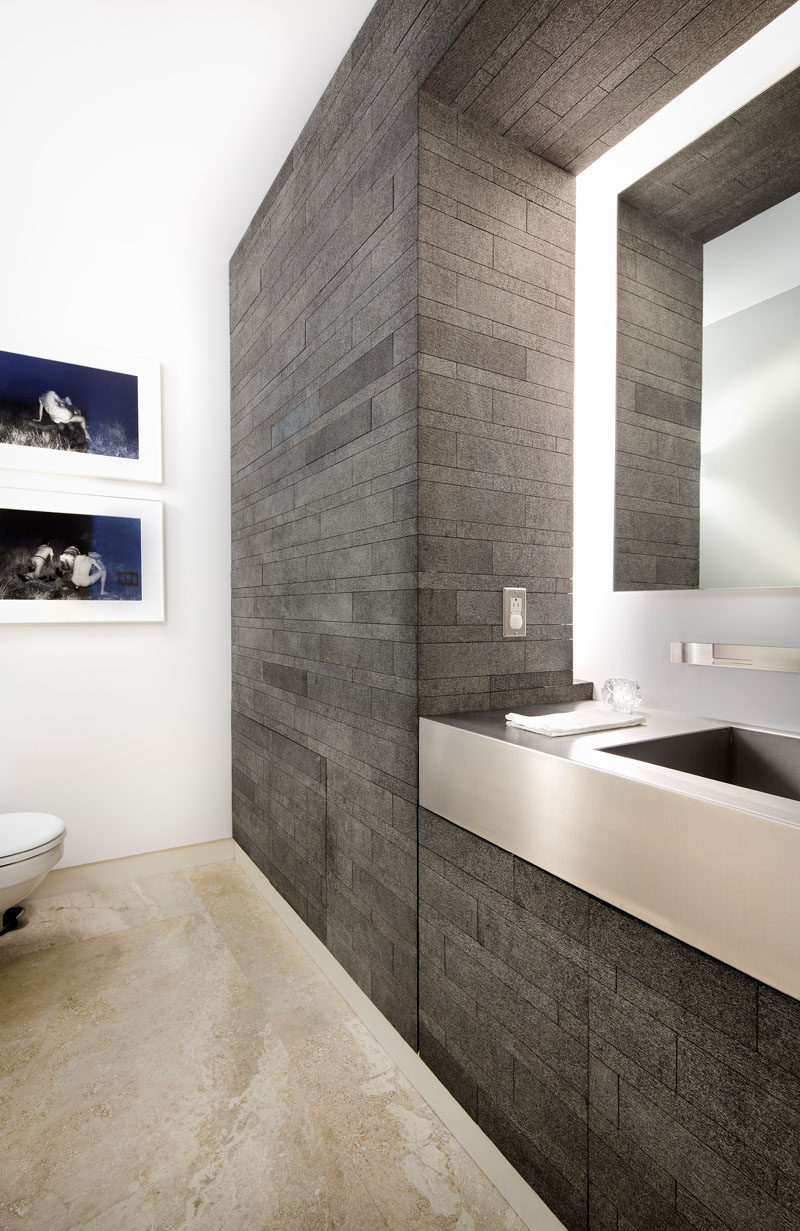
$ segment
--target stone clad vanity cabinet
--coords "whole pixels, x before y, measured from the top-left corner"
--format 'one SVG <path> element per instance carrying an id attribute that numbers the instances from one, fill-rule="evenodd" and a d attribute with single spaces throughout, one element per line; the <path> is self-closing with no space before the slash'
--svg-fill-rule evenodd
<path id="1" fill-rule="evenodd" d="M 669 729 L 669 720 L 650 715 L 648 726 L 567 740 L 575 758 L 542 750 L 565 742 L 503 729 L 502 715 L 421 719 L 420 846 L 420 1050 L 422 1057 L 570 1229 L 689 1228 L 790 1231 L 800 1225 L 800 1001 L 766 981 L 702 950 L 700 940 L 718 948 L 715 915 L 692 914 L 691 901 L 717 892 L 710 871 L 716 858 L 724 888 L 726 854 L 700 833 L 692 849 L 682 825 L 682 815 L 700 827 L 716 810 L 724 820 L 725 806 L 659 786 L 672 771 L 645 769 L 643 783 L 633 763 L 598 749 Z M 761 964 L 797 993 L 800 903 L 787 894 L 783 922 L 775 910 L 744 961 L 754 969 Z M 488 784 L 482 751 L 503 743 L 509 758 L 537 760 L 545 775 L 556 765 L 561 804 L 556 811 L 544 778 L 528 798 L 527 825 L 509 797 L 509 767 Z M 755 817 L 785 840 L 775 861 L 796 889 L 800 833 L 790 820 L 797 801 L 771 801 L 783 819 Z M 741 935 L 763 923 L 742 895 L 729 906 L 742 916 Z M 611 860 L 618 842 L 628 848 L 628 888 Z M 561 849 L 562 869 L 597 887 L 594 893 L 536 864 L 557 866 Z M 644 810 L 632 819 L 622 815 L 626 787 Z M 702 783 L 698 793 L 720 799 L 730 787 Z M 660 800 L 663 815 L 645 808 L 649 790 Z M 744 789 L 746 807 L 771 799 Z M 668 934 L 686 932 L 690 918 L 695 945 Z M 630 819 L 639 823 L 641 839 L 638 851 Z M 695 728 L 723 728 L 695 719 Z M 669 860 L 670 816 L 674 859 Z M 460 741 L 467 755 L 456 764 Z M 472 788 L 483 780 L 478 801 Z"/>

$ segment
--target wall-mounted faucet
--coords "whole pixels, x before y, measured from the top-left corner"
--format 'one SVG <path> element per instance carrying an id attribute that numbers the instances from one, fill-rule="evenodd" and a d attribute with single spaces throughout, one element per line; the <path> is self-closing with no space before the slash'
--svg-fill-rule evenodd
<path id="1" fill-rule="evenodd" d="M 719 643 L 700 643 L 672 642 L 670 646 L 670 662 L 696 666 L 723 666 L 767 671 L 800 672 L 800 649 L 785 647 L 751 646 Z"/>

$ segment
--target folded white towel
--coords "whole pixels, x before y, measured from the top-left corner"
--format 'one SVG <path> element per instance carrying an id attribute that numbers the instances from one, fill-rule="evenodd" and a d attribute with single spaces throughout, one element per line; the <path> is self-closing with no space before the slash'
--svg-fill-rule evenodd
<path id="1" fill-rule="evenodd" d="M 512 713 L 506 715 L 506 724 L 550 737 L 577 734 L 640 725 L 645 721 L 642 715 L 598 711 L 596 712 L 576 711 L 536 716 L 528 716 Z"/>

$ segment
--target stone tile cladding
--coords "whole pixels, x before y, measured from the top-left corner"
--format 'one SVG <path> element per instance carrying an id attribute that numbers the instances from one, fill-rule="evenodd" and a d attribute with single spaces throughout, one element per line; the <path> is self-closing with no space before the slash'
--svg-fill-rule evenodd
<path id="1" fill-rule="evenodd" d="M 625 201 L 675 231 L 704 244 L 800 191 L 800 128 L 795 121 L 800 109 L 800 69 L 794 69 L 722 122 L 728 134 L 721 134 L 718 126 L 708 130 L 624 191 Z"/>
<path id="2" fill-rule="evenodd" d="M 418 128 L 418 90 L 473 18 L 467 75 L 490 84 L 495 50 L 503 57 L 536 5 L 499 0 L 379 0 L 260 207 L 231 262 L 234 837 L 412 1045 L 417 1041 L 417 641 L 423 653 L 419 689 L 425 711 L 569 696 L 567 661 L 569 488 L 559 467 L 566 465 L 569 335 L 549 333 L 545 320 L 567 330 L 571 226 L 564 179 L 540 160 L 516 162 L 507 145 L 458 120 L 455 141 Z M 575 1122 L 587 1123 L 586 1088 L 574 1045 L 587 1033 L 589 987 L 580 952 L 588 946 L 565 925 L 557 976 L 514 993 L 552 1023 L 544 1061 L 526 1044 L 509 1094 L 508 1077 L 481 1097 L 478 1080 L 438 1039 L 427 991 L 426 1059 L 458 1087 L 486 1129 L 564 1217 L 585 1202 L 587 1148 L 575 1146 Z M 711 63 L 786 5 L 772 0 L 731 25 L 721 3 L 709 6 L 707 23 L 685 22 Z M 500 612 L 490 586 L 521 571 L 530 579 L 529 638 L 510 653 L 496 635 Z M 794 1006 L 763 991 L 758 1012 L 769 1025 L 766 1059 L 780 1071 L 796 1056 Z M 436 910 L 468 910 L 455 936 L 504 945 L 497 920 L 445 886 Z M 660 106 L 658 90 L 643 102 L 634 90 L 626 123 L 639 123 Z M 598 65 L 623 13 L 592 29 Z M 794 1200 L 794 1171 L 787 1164 L 775 1180 L 776 1201 Z M 509 1054 L 511 1033 L 492 1035 L 483 1067 Z M 424 980 L 432 969 L 430 909 L 423 894 Z M 699 1212 L 680 1214 L 695 1226 L 718 1227 L 690 1183 Z M 439 868 L 439 880 L 452 885 L 459 837 Z M 644 1223 L 622 1202 L 617 1231 Z M 437 158 L 451 165 L 436 183 L 421 184 Z M 565 38 L 581 13 L 562 4 Z M 493 902 L 519 909 L 506 883 Z M 526 1110 L 523 1129 L 508 1113 L 509 1105 Z M 453 481 L 457 471 L 474 473 L 474 487 Z M 468 106 L 461 88 L 443 101 Z M 627 17 L 639 46 L 636 6 Z M 436 871 L 423 850 L 423 879 Z M 459 233 L 472 249 L 452 248 Z"/>
<path id="3" fill-rule="evenodd" d="M 417 226 L 419 85 L 478 7 L 481 0 L 382 0 L 371 12 L 231 260 L 232 422 L 234 837 L 410 1043 L 417 1043 L 416 843 L 417 499 Z"/>
<path id="4" fill-rule="evenodd" d="M 562 701 L 592 692 L 572 687 L 572 491 L 574 267 L 574 177 L 479 127 L 422 92 L 420 96 L 419 279 L 419 700 L 422 714 Z M 516 584 L 527 588 L 528 634 L 524 641 L 502 638 L 502 587 Z"/>
<path id="5" fill-rule="evenodd" d="M 611 4 L 587 3 L 582 0 L 487 0 L 451 47 L 424 86 L 441 101 L 455 106 L 471 119 L 577 175 L 789 6 L 791 0 L 621 0 Z"/>
<path id="6" fill-rule="evenodd" d="M 800 1224 L 800 1003 L 627 915 L 420 808 L 420 1054 L 571 1231 L 795 1231 Z"/>
<path id="7" fill-rule="evenodd" d="M 615 589 L 682 589 L 696 587 L 699 581 L 699 515 L 703 268 L 703 244 L 674 232 L 632 206 L 620 200 L 618 230 L 618 318 L 615 549 Z"/>
<path id="8" fill-rule="evenodd" d="M 418 674 L 418 565 L 424 575 L 422 660 L 428 711 L 588 695 L 571 687 L 570 513 L 571 177 L 489 137 L 497 166 L 466 174 L 459 190 L 464 232 L 497 249 L 498 271 L 519 259 L 526 265 L 517 278 L 501 272 L 484 287 L 473 277 L 475 301 L 462 318 L 478 328 L 454 328 L 432 285 L 423 349 L 469 345 L 470 363 L 459 366 L 457 388 L 473 407 L 494 399 L 496 416 L 464 422 L 438 405 L 432 379 L 425 384 L 425 422 L 418 417 L 419 84 L 477 4 L 379 4 L 358 37 L 234 256 L 231 268 L 234 700 L 234 835 L 410 1043 L 417 1033 L 416 825 Z M 531 589 L 528 642 L 500 641 L 500 589 L 506 577 Z M 455 482 L 443 468 L 427 475 L 425 536 L 418 542 L 418 455 L 435 471 L 437 442 L 453 440 Z M 453 278 L 443 218 L 441 256 L 427 238 L 429 283 Z M 430 355 L 429 374 L 445 390 L 447 363 Z M 515 380 L 496 370 L 495 351 L 518 372 Z M 498 216 L 483 216 L 487 192 L 496 194 Z M 542 403 L 535 428 L 513 426 L 536 414 L 537 389 Z M 523 327 L 533 311 L 544 341 Z M 558 280 L 563 299 L 540 285 Z M 513 180 L 514 169 L 541 184 Z"/>

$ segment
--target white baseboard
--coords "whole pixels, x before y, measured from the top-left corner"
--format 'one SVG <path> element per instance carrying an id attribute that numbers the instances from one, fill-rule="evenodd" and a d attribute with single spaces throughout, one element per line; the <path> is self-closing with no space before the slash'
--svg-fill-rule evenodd
<path id="1" fill-rule="evenodd" d="M 325 975 L 377 1039 L 400 1069 L 486 1176 L 531 1231 L 565 1231 L 564 1226 L 430 1070 L 417 1053 L 412 1049 L 240 847 L 234 841 L 234 858 L 257 889 L 268 902 Z"/>
<path id="2" fill-rule="evenodd" d="M 30 896 L 30 900 L 43 899 L 69 893 L 110 887 L 128 881 L 216 862 L 231 861 L 234 857 L 234 842 L 232 838 L 223 838 L 218 840 L 70 867 L 53 869 Z"/>

